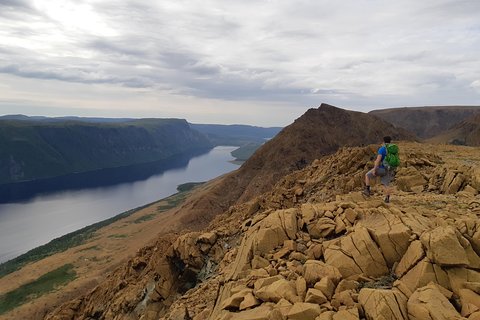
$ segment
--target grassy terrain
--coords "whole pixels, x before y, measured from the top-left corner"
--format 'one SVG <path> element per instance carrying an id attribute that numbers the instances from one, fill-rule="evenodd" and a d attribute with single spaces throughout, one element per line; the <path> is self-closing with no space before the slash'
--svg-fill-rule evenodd
<path id="1" fill-rule="evenodd" d="M 177 187 L 177 191 L 182 192 L 186 192 L 190 191 L 195 188 L 195 187 L 200 185 L 204 183 L 205 182 L 188 182 L 190 183 L 185 183 L 178 186 Z"/>
<path id="2" fill-rule="evenodd" d="M 45 274 L 36 280 L 35 280 L 5 294 L 0 296 L 0 315 L 1 315 L 29 301 L 37 298 L 49 292 L 53 291 L 57 288 L 75 279 L 76 273 L 73 269 L 73 264 L 67 264 L 63 266 Z"/>
<path id="3" fill-rule="evenodd" d="M 145 215 L 134 220 L 133 223 L 137 223 L 136 224 L 151 220 L 155 218 L 156 214 L 147 214 L 149 215 Z"/>
<path id="4" fill-rule="evenodd" d="M 244 161 L 248 160 L 261 145 L 262 144 L 256 143 L 249 143 L 238 148 L 231 152 L 231 155 L 236 158 L 236 160 Z"/>
<path id="5" fill-rule="evenodd" d="M 186 198 L 189 192 L 195 188 L 195 187 L 204 183 L 205 182 L 190 182 L 192 183 L 187 183 L 179 185 L 177 189 L 179 192 L 165 199 L 161 202 L 163 203 L 157 206 L 157 211 L 160 213 L 176 207 L 182 203 Z M 165 202 L 167 203 L 165 205 L 164 202 Z"/>
<path id="6" fill-rule="evenodd" d="M 112 234 L 114 235 L 109 235 L 108 238 L 121 239 L 127 238 L 129 236 L 126 234 Z"/>
<path id="7" fill-rule="evenodd" d="M 115 222 L 130 216 L 135 213 L 155 203 L 162 203 L 156 208 L 159 213 L 174 208 L 184 201 L 189 191 L 201 183 L 187 183 L 177 187 L 181 191 L 167 198 L 133 209 L 129 210 L 111 218 L 102 221 L 83 228 L 55 239 L 46 244 L 33 249 L 22 255 L 6 262 L 0 265 L 0 278 L 17 270 L 29 263 L 35 262 L 52 255 L 58 253 L 65 251 L 70 248 L 78 246 L 84 243 L 93 237 L 96 231 Z M 140 217 L 136 223 L 144 222 L 145 220 L 140 221 Z"/>
<path id="8" fill-rule="evenodd" d="M 100 250 L 99 246 L 95 245 L 96 246 L 92 246 L 81 249 L 76 252 L 81 252 L 93 250 Z"/>

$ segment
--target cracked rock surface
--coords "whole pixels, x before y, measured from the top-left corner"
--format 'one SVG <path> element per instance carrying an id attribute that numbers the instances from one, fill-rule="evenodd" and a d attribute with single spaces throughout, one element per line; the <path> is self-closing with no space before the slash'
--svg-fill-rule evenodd
<path id="1" fill-rule="evenodd" d="M 155 283 L 155 290 L 141 298 L 146 301 L 144 310 L 134 309 L 140 301 L 131 282 L 120 290 L 114 290 L 112 301 L 103 304 L 100 314 L 106 319 L 191 319 L 195 320 L 264 319 L 332 320 L 341 319 L 480 319 L 480 207 L 480 150 L 449 146 L 435 148 L 436 152 L 428 152 L 425 146 L 415 143 L 400 143 L 403 162 L 397 174 L 397 188 L 389 204 L 384 204 L 380 186 L 372 186 L 373 196 L 366 198 L 361 194 L 363 176 L 370 167 L 371 147 L 343 148 L 333 155 L 316 160 L 310 165 L 285 177 L 270 191 L 244 204 L 234 206 L 214 220 L 207 229 L 183 234 L 172 240 L 167 253 L 154 252 L 146 259 L 145 276 Z M 46 319 L 92 319 L 100 308 L 93 292 L 76 303 L 66 305 L 49 314 Z M 119 278 L 126 274 L 119 271 L 114 277 Z M 124 303 L 127 291 L 130 304 Z"/>

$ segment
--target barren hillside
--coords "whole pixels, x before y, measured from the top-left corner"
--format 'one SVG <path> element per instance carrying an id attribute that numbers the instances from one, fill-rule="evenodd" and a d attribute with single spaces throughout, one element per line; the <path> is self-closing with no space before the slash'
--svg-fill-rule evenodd
<path id="1" fill-rule="evenodd" d="M 457 124 L 452 127 L 448 130 L 434 137 L 429 139 L 428 142 L 433 143 L 454 144 L 459 145 L 476 146 L 480 146 L 480 113 L 479 115 L 472 117 Z"/>
<path id="2" fill-rule="evenodd" d="M 478 319 L 480 295 L 480 197 L 480 152 L 476 149 L 454 146 L 435 146 L 400 142 L 402 165 L 397 174 L 395 196 L 390 204 L 383 204 L 379 186 L 374 187 L 374 196 L 366 199 L 360 194 L 362 177 L 371 165 L 371 156 L 376 146 L 343 148 L 333 155 L 316 160 L 310 165 L 283 178 L 271 191 L 244 204 L 235 206 L 217 218 L 203 231 L 159 238 L 156 244 L 144 249 L 90 293 L 67 304 L 52 312 L 47 319 L 290 319 Z"/>

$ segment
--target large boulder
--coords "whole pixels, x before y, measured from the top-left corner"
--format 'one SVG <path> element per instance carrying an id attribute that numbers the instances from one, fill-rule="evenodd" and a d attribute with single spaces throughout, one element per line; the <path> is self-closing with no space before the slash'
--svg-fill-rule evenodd
<path id="1" fill-rule="evenodd" d="M 460 301 L 462 306 L 461 313 L 462 316 L 467 317 L 476 312 L 480 312 L 480 295 L 477 293 L 469 289 L 460 289 L 459 292 Z"/>
<path id="2" fill-rule="evenodd" d="M 174 257 L 182 261 L 186 265 L 190 267 L 198 270 L 202 268 L 204 261 L 203 256 L 197 244 L 197 240 L 200 234 L 196 232 L 192 232 L 179 236 L 173 244 L 172 248 L 174 253 Z"/>
<path id="3" fill-rule="evenodd" d="M 364 220 L 359 223 L 359 225 L 366 227 L 375 242 L 379 246 L 382 253 L 385 258 L 388 267 L 392 267 L 394 263 L 399 261 L 407 250 L 410 243 L 411 231 L 400 219 L 385 208 L 380 207 L 368 214 Z"/>
<path id="4" fill-rule="evenodd" d="M 448 300 L 435 285 L 427 285 L 427 286 L 417 289 L 408 300 L 407 306 L 409 318 L 411 320 L 448 320 L 465 319 L 459 314 Z"/>
<path id="5" fill-rule="evenodd" d="M 279 246 L 283 244 L 285 240 L 296 238 L 296 234 L 298 230 L 297 217 L 298 209 L 288 209 L 286 210 L 279 210 L 271 213 L 261 221 L 259 228 L 254 235 L 253 246 L 254 254 L 262 255 L 267 253 Z"/>
<path id="6" fill-rule="evenodd" d="M 287 316 L 289 320 L 315 320 L 317 316 L 321 314 L 321 309 L 319 305 L 317 304 L 311 303 L 297 302 L 299 303 L 295 303 L 288 313 Z"/>
<path id="7" fill-rule="evenodd" d="M 457 268 L 450 268 L 446 269 L 447 277 L 448 275 L 449 284 L 451 288 L 443 286 L 446 288 L 450 289 L 458 295 L 461 289 L 466 288 L 475 283 L 480 283 L 480 272 L 478 271 L 465 268 L 455 267 Z"/>
<path id="8" fill-rule="evenodd" d="M 319 239 L 327 237 L 333 233 L 334 233 L 337 226 L 336 222 L 333 220 L 327 217 L 322 217 L 316 221 L 309 223 L 307 226 L 308 231 L 311 236 L 315 239 Z"/>
<path id="9" fill-rule="evenodd" d="M 422 244 L 426 247 L 427 256 L 432 262 L 441 266 L 445 266 L 449 267 L 454 266 L 462 266 L 480 269 L 480 259 L 472 248 L 470 242 L 466 239 L 452 226 L 441 226 L 423 234 L 421 238 Z"/>
<path id="10" fill-rule="evenodd" d="M 422 287 L 432 282 L 436 283 L 448 289 L 452 289 L 451 288 L 449 277 L 446 271 L 442 269 L 439 265 L 431 263 L 428 258 L 424 258 L 419 262 L 404 275 L 401 280 L 408 288 L 412 293 L 418 288 Z"/>
<path id="11" fill-rule="evenodd" d="M 425 252 L 421 242 L 415 239 L 410 245 L 398 264 L 397 265 L 394 271 L 395 275 L 399 278 L 401 277 L 414 267 L 417 263 L 425 257 Z"/>
<path id="12" fill-rule="evenodd" d="M 317 260 L 307 260 L 304 265 L 304 277 L 306 281 L 308 286 L 312 286 L 320 280 L 325 277 L 329 277 L 333 282 L 338 283 L 342 277 L 341 273 L 335 266 L 329 265 Z"/>
<path id="13" fill-rule="evenodd" d="M 231 317 L 222 318 L 222 319 L 237 320 L 271 320 L 270 316 L 272 312 L 273 307 L 269 305 L 261 305 L 257 307 L 249 310 L 248 310 L 237 313 L 233 313 Z"/>
<path id="14" fill-rule="evenodd" d="M 454 194 L 459 191 L 461 187 L 464 183 L 466 178 L 465 175 L 455 170 L 448 170 L 445 176 L 444 181 L 441 187 L 441 191 L 447 194 Z"/>
<path id="15" fill-rule="evenodd" d="M 282 298 L 292 303 L 299 302 L 301 299 L 297 296 L 296 287 L 294 283 L 285 279 L 282 279 L 254 291 L 255 297 L 263 301 L 268 302 L 273 302 L 278 303 Z"/>
<path id="16" fill-rule="evenodd" d="M 240 308 L 240 304 L 244 301 L 245 297 L 249 294 L 251 294 L 252 290 L 250 289 L 244 289 L 234 294 L 229 298 L 224 301 L 222 305 L 222 309 L 234 310 L 238 310 Z"/>
<path id="17" fill-rule="evenodd" d="M 320 305 L 328 301 L 327 297 L 324 295 L 322 291 L 314 288 L 309 288 L 306 294 L 305 302 L 312 303 L 314 303 Z"/>
<path id="18" fill-rule="evenodd" d="M 404 320 L 409 320 L 407 313 L 407 297 L 398 290 L 394 289 L 390 290 L 365 288 L 360 291 L 358 298 L 359 302 L 363 308 L 367 319 Z"/>
<path id="19" fill-rule="evenodd" d="M 408 192 L 415 190 L 422 190 L 427 183 L 427 181 L 419 171 L 412 166 L 408 167 L 401 168 L 397 171 L 396 178 L 396 184 L 399 189 L 400 190 Z"/>
<path id="20" fill-rule="evenodd" d="M 344 278 L 355 275 L 363 274 L 370 277 L 379 277 L 385 275 L 389 272 L 386 262 L 382 253 L 368 232 L 367 228 L 358 226 L 352 233 L 335 241 L 330 242 L 325 249 L 324 256 L 327 264 L 338 268 Z"/>

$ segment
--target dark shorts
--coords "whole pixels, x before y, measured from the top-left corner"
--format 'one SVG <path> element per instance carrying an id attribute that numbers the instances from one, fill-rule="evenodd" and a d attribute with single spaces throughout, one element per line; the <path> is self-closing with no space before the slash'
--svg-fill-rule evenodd
<path id="1" fill-rule="evenodd" d="M 384 168 L 378 168 L 375 177 L 373 174 L 373 169 L 368 172 L 367 175 L 370 179 L 375 179 L 376 177 L 380 177 L 381 183 L 382 185 L 387 186 L 390 184 L 393 179 L 395 175 L 395 171 L 393 170 L 388 170 Z"/>

